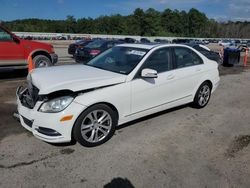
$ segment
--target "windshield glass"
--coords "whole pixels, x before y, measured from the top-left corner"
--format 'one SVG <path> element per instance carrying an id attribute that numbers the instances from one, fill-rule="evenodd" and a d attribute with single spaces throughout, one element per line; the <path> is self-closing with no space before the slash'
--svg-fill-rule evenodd
<path id="1" fill-rule="evenodd" d="M 92 42 L 87 45 L 86 47 L 89 48 L 100 48 L 106 41 L 101 40 L 97 40 L 97 41 Z"/>
<path id="2" fill-rule="evenodd" d="M 148 51 L 149 50 L 144 49 L 127 47 L 122 47 L 118 46 L 110 49 L 106 51 L 90 61 L 86 65 L 110 71 L 123 74 L 128 74 L 133 70 Z"/>

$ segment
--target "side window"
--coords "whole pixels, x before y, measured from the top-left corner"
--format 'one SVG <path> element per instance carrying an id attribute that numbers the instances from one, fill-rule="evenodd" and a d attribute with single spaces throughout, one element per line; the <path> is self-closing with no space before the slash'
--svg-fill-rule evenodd
<path id="1" fill-rule="evenodd" d="M 193 51 L 190 49 L 183 47 L 178 47 L 174 48 L 174 53 L 176 65 L 176 68 L 180 68 L 185 67 L 196 65 L 203 64 L 203 62 L 201 58 Z"/>
<path id="2" fill-rule="evenodd" d="M 172 69 L 171 53 L 171 49 L 169 48 L 161 48 L 163 49 L 159 49 L 152 53 L 144 63 L 142 66 L 142 69 L 147 68 L 153 69 L 157 71 L 159 73 L 167 71 Z"/>
<path id="3" fill-rule="evenodd" d="M 0 28 L 0 42 L 8 41 L 12 41 L 12 38 L 10 34 Z"/>

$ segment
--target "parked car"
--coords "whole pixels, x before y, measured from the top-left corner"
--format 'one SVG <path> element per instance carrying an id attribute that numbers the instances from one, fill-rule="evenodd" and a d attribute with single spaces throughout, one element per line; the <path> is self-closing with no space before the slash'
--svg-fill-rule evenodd
<path id="1" fill-rule="evenodd" d="M 136 43 L 137 42 L 136 39 L 132 38 L 127 38 L 129 37 L 125 38 L 124 39 L 125 43 Z"/>
<path id="2" fill-rule="evenodd" d="M 171 42 L 170 41 L 166 39 L 155 39 L 154 42 L 159 43 L 163 43 L 167 44 Z"/>
<path id="3" fill-rule="evenodd" d="M 237 39 L 235 40 L 234 41 L 234 42 L 237 46 L 241 44 L 241 41 Z"/>
<path id="4" fill-rule="evenodd" d="M 0 26 L 0 69 L 16 69 L 27 68 L 28 63 L 27 62 L 28 56 L 31 55 L 33 59 L 33 63 L 35 68 L 39 67 L 50 66 L 56 63 L 58 58 L 58 57 L 55 53 L 53 46 L 50 44 L 33 41 L 29 40 L 25 40 L 18 37 L 9 31 L 1 25 Z"/>
<path id="5" fill-rule="evenodd" d="M 73 55 L 75 54 L 77 48 L 82 48 L 89 44 L 89 43 L 94 41 L 90 40 L 80 40 L 82 41 L 78 41 L 69 45 L 68 50 L 68 54 Z"/>
<path id="6" fill-rule="evenodd" d="M 29 74 L 28 78 L 28 88 L 18 87 L 17 94 L 18 114 L 21 124 L 35 136 L 40 139 L 49 142 L 56 143 L 69 142 L 74 138 L 81 144 L 88 147 L 100 145 L 110 139 L 114 133 L 117 126 L 154 113 L 181 105 L 191 103 L 198 108 L 203 108 L 208 104 L 211 94 L 217 88 L 220 79 L 218 69 L 218 64 L 210 60 L 199 52 L 185 45 L 169 45 L 123 44 L 112 48 L 100 54 L 85 65 L 70 65 L 60 66 L 42 69 L 36 69 Z"/>
<path id="7" fill-rule="evenodd" d="M 145 38 L 141 38 L 140 41 L 142 43 L 150 43 L 151 41 L 149 39 Z"/>
<path id="8" fill-rule="evenodd" d="M 96 40 L 81 48 L 77 48 L 75 53 L 74 56 L 76 62 L 81 63 L 86 63 L 93 58 L 102 52 L 118 44 L 124 43 L 123 42 L 116 40 Z"/>
<path id="9" fill-rule="evenodd" d="M 247 48 L 249 51 L 250 49 L 250 41 L 246 41 L 246 42 L 239 45 L 238 48 L 239 50 L 240 48 L 241 52 L 245 52 Z"/>
<path id="10" fill-rule="evenodd" d="M 189 43 L 191 40 L 192 39 L 173 39 L 172 43 L 177 44 Z"/>
<path id="11" fill-rule="evenodd" d="M 202 42 L 204 45 L 208 45 L 210 43 L 209 40 L 202 40 Z"/>
<path id="12" fill-rule="evenodd" d="M 227 39 L 223 40 L 221 40 L 217 43 L 221 46 L 232 46 L 233 44 L 231 40 L 225 40 Z"/>
<path id="13" fill-rule="evenodd" d="M 185 44 L 193 48 L 201 53 L 209 59 L 212 60 L 216 61 L 217 63 L 221 63 L 221 61 L 222 61 L 220 56 L 219 53 L 212 51 L 206 46 L 199 44 L 189 43 Z"/>

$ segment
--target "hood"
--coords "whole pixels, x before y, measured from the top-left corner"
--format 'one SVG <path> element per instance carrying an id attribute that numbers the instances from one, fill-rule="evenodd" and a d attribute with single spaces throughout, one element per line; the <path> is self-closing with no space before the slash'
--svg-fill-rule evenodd
<path id="1" fill-rule="evenodd" d="M 34 69 L 29 76 L 32 80 L 32 84 L 38 88 L 40 95 L 48 94 L 56 91 L 63 90 L 79 91 L 89 89 L 110 85 L 122 83 L 126 81 L 126 76 L 121 74 L 115 73 L 84 65 L 64 65 L 62 66 L 58 66 L 43 68 Z"/>
<path id="2" fill-rule="evenodd" d="M 19 37 L 19 40 L 23 42 L 21 43 L 29 49 L 29 51 L 39 50 L 38 49 L 42 50 L 46 50 L 49 53 L 53 52 L 53 45 L 49 44 L 50 43 L 41 42 L 30 40 L 20 39 Z"/>

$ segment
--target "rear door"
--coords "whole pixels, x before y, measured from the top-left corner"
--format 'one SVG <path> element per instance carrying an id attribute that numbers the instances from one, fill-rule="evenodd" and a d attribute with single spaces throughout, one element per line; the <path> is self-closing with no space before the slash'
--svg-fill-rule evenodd
<path id="1" fill-rule="evenodd" d="M 204 71 L 204 65 L 203 61 L 199 55 L 197 54 L 192 50 L 186 47 L 174 47 L 173 50 L 174 70 L 175 76 L 174 81 L 177 87 L 176 86 L 172 92 L 176 99 L 179 99 L 189 97 L 193 97 L 193 92 L 200 80 L 200 78 Z"/>
<path id="2" fill-rule="evenodd" d="M 13 37 L 6 31 L 1 28 L 0 29 L 0 66 L 9 66 L 20 65 L 25 64 L 24 51 L 19 40 L 19 42 L 16 41 L 16 42 L 13 41 Z"/>

